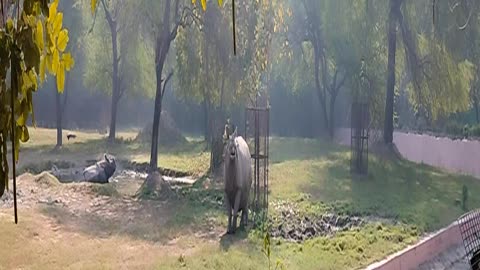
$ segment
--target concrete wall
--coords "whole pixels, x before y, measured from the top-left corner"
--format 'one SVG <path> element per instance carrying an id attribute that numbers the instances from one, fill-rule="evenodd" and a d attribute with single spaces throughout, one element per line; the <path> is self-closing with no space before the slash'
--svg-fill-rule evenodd
<path id="1" fill-rule="evenodd" d="M 366 268 L 366 270 L 406 270 L 417 269 L 421 264 L 431 260 L 444 251 L 453 246 L 461 244 L 462 240 L 458 224 L 456 222 L 448 227 L 424 239 L 418 243 L 399 252 L 392 255 L 383 261 L 373 264 Z"/>
<path id="2" fill-rule="evenodd" d="M 402 156 L 410 161 L 427 164 L 432 166 L 439 167 L 451 172 L 471 175 L 480 178 L 480 141 L 460 140 L 453 140 L 449 138 L 441 138 L 428 135 L 414 134 L 415 133 L 394 132 L 394 142 Z M 336 130 L 336 139 L 340 144 L 350 145 L 350 129 L 346 128 Z"/>

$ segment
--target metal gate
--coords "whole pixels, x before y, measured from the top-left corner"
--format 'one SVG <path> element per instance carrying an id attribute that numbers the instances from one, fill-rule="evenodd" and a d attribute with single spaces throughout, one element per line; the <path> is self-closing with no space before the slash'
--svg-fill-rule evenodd
<path id="1" fill-rule="evenodd" d="M 358 174 L 368 174 L 368 158 L 369 124 L 369 107 L 367 103 L 353 102 L 351 110 L 351 158 L 350 165 L 351 173 Z"/>
<path id="2" fill-rule="evenodd" d="M 253 178 L 253 197 L 251 196 L 250 208 L 253 214 L 253 221 L 256 226 L 256 220 L 262 220 L 266 219 L 268 212 L 268 202 L 269 184 L 268 180 L 269 154 L 269 114 L 270 110 L 268 106 L 266 107 L 247 107 L 245 111 L 245 139 L 249 146 L 253 163 L 254 163 Z"/>

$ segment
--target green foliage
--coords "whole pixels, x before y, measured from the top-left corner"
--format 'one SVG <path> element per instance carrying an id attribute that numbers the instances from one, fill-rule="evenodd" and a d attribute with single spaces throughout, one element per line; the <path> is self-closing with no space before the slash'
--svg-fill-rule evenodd
<path id="1" fill-rule="evenodd" d="M 269 270 L 273 269 L 277 270 L 278 269 L 286 269 L 285 265 L 283 264 L 281 260 L 277 260 L 274 268 L 272 268 L 271 261 L 271 240 L 269 232 L 268 231 L 266 232 L 263 240 L 263 244 L 262 253 L 267 257 L 268 261 L 268 268 Z"/>
<path id="2" fill-rule="evenodd" d="M 426 108 L 428 120 L 434 121 L 441 117 L 453 113 L 466 111 L 469 107 L 470 102 L 469 97 L 470 86 L 473 80 L 474 76 L 473 72 L 474 68 L 473 64 L 467 60 L 460 62 L 456 62 L 445 46 L 437 43 L 433 40 L 428 40 L 425 36 L 420 36 L 419 41 L 420 54 L 429 58 L 429 62 L 424 69 L 425 78 L 420 83 L 421 91 L 411 91 L 410 98 L 412 103 Z"/>
<path id="3" fill-rule="evenodd" d="M 67 29 L 62 29 L 63 13 L 57 11 L 59 0 L 47 5 L 51 1 L 39 0 L 27 0 L 14 18 L 8 18 L 6 23 L 0 31 L 0 124 L 0 196 L 8 185 L 7 139 L 15 142 L 14 157 L 13 162 L 18 162 L 20 142 L 26 142 L 30 139 L 26 122 L 31 115 L 34 123 L 33 112 L 33 94 L 38 88 L 38 78 L 42 83 L 47 72 L 56 77 L 58 91 L 63 92 L 65 77 L 65 72 L 70 70 L 74 63 L 73 59 L 66 49 L 69 39 Z M 11 103 L 12 99 L 15 110 L 13 119 L 11 117 Z M 11 131 L 13 121 L 15 128 L 15 136 L 13 137 Z M 4 8 L 8 8 L 16 3 L 7 2 Z"/>
<path id="4" fill-rule="evenodd" d="M 463 211 L 467 211 L 468 209 L 467 203 L 468 199 L 468 187 L 465 185 L 463 185 L 462 192 L 462 209 Z"/>
<path id="5" fill-rule="evenodd" d="M 137 28 L 135 14 L 139 4 L 131 2 L 114 1 L 106 4 L 107 11 L 114 21 L 116 28 L 112 29 L 108 23 L 107 16 L 103 10 L 97 14 L 95 19 L 90 18 L 86 15 L 89 11 L 84 7 L 82 11 L 83 15 L 83 28 L 88 29 L 94 23 L 95 25 L 91 32 L 86 35 L 84 43 L 86 62 L 83 76 L 85 86 L 91 90 L 102 91 L 111 95 L 112 94 L 113 58 L 113 47 L 112 36 L 116 37 L 115 43 L 118 49 L 118 71 L 117 86 L 120 93 L 127 93 L 152 97 L 155 85 L 152 79 L 154 73 L 151 69 L 152 65 L 146 65 L 152 59 L 149 54 L 152 49 L 141 37 Z"/>

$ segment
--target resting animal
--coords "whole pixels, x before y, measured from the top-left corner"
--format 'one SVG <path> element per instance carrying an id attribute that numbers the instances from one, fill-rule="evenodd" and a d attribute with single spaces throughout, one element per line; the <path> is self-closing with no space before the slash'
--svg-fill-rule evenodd
<path id="1" fill-rule="evenodd" d="M 106 154 L 104 156 L 104 160 L 100 161 L 93 165 L 89 167 L 85 168 L 83 172 L 84 180 L 88 182 L 103 183 L 108 183 L 109 178 L 113 175 L 116 169 L 116 163 L 114 157 L 108 158 Z"/>
<path id="2" fill-rule="evenodd" d="M 227 141 L 224 152 L 224 172 L 225 194 L 225 200 L 228 213 L 228 226 L 227 233 L 231 234 L 236 232 L 237 219 L 239 211 L 242 211 L 240 226 L 246 226 L 248 221 L 248 209 L 249 197 L 252 180 L 251 157 L 248 146 L 244 139 L 240 136 L 237 136 L 237 131 L 236 129 L 230 137 L 226 130 L 224 137 L 228 140 Z"/>

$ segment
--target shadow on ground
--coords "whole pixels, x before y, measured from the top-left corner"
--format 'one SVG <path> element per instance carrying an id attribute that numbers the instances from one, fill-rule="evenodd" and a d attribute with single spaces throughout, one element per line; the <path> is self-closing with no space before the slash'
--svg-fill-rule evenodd
<path id="1" fill-rule="evenodd" d="M 114 235 L 123 235 L 136 239 L 164 244 L 184 234 L 194 234 L 199 237 L 206 238 L 220 237 L 219 224 L 216 217 L 221 213 L 218 207 L 207 202 L 193 200 L 189 197 L 182 197 L 164 202 L 153 200 L 139 200 L 131 198 L 112 198 L 99 202 L 93 202 L 84 209 L 71 209 L 62 205 L 49 205 L 41 208 L 43 214 L 52 218 L 66 230 L 79 232 L 97 237 L 108 237 Z"/>

